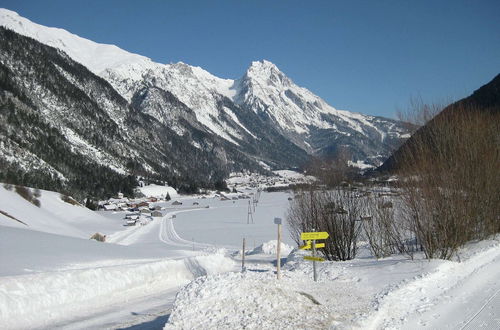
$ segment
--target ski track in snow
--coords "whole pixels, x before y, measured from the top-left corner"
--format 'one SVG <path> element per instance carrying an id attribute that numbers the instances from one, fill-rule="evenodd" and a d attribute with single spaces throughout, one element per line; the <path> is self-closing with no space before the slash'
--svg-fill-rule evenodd
<path id="1" fill-rule="evenodd" d="M 398 329 L 402 328 L 411 329 L 474 329 L 478 328 L 495 329 L 500 328 L 500 280 L 498 274 L 500 274 L 500 249 L 498 244 L 461 263 L 453 262 L 444 262 L 433 272 L 419 276 L 412 281 L 402 283 L 398 288 L 388 292 L 380 298 L 377 311 L 365 320 L 363 328 L 370 329 Z M 463 311 L 459 316 L 455 310 Z"/>
<path id="2" fill-rule="evenodd" d="M 212 246 L 210 245 L 201 243 L 197 243 L 193 241 L 189 241 L 184 239 L 180 237 L 176 231 L 173 223 L 174 215 L 182 212 L 186 212 L 200 210 L 199 208 L 195 208 L 197 209 L 178 211 L 169 213 L 161 219 L 161 225 L 159 233 L 159 239 L 167 245 L 171 245 L 189 248 L 193 247 L 196 248 L 208 248 Z"/>
<path id="3" fill-rule="evenodd" d="M 176 231 L 173 223 L 176 215 L 180 213 L 198 211 L 204 209 L 196 208 L 167 212 L 161 219 L 152 221 L 146 225 L 142 226 L 133 226 L 122 231 L 112 234 L 106 240 L 111 243 L 123 245 L 130 245 L 141 241 L 141 236 L 145 235 L 153 231 L 158 230 L 158 240 L 169 246 L 186 248 L 188 250 L 193 249 L 193 247 L 198 250 L 201 249 L 212 248 L 211 244 L 200 243 L 183 239 Z"/>

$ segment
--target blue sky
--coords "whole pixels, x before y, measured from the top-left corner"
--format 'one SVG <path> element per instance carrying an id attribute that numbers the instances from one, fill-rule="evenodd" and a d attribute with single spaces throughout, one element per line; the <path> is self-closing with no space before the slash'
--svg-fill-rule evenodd
<path id="1" fill-rule="evenodd" d="M 443 102 L 465 97 L 500 73 L 500 0 L 407 1 L 403 0 L 383 1 L 228 0 L 116 1 L 50 1 L 1 0 L 0 6 L 13 10 L 39 24 L 63 28 L 83 37 L 99 42 L 116 44 L 123 49 L 149 57 L 158 62 L 167 63 L 180 61 L 201 67 L 222 78 L 240 78 L 253 60 L 267 59 L 274 63 L 297 84 L 307 88 L 324 99 L 334 107 L 368 114 L 394 117 L 397 109 L 403 109 L 409 105 L 411 98 L 419 97 L 426 102 Z"/>

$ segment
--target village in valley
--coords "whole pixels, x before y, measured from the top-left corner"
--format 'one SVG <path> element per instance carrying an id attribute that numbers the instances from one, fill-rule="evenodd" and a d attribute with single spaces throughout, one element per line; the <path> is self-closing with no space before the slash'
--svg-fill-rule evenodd
<path id="1" fill-rule="evenodd" d="M 140 185 L 136 190 L 138 195 L 143 197 L 129 198 L 122 193 L 118 193 L 117 196 L 98 202 L 97 211 L 111 212 L 123 214 L 124 226 L 146 225 L 156 218 L 160 218 L 169 211 L 178 210 L 190 210 L 211 207 L 203 200 L 210 199 L 223 201 L 250 200 L 252 204 L 257 202 L 260 191 L 270 188 L 280 188 L 280 190 L 287 190 L 296 185 L 306 184 L 315 181 L 314 177 L 304 175 L 293 171 L 276 171 L 274 176 L 264 175 L 249 172 L 232 174 L 226 183 L 227 191 L 205 191 L 201 194 L 191 195 L 179 195 L 176 190 L 166 184 L 162 185 L 152 184 L 146 185 L 143 179 L 138 181 Z"/>

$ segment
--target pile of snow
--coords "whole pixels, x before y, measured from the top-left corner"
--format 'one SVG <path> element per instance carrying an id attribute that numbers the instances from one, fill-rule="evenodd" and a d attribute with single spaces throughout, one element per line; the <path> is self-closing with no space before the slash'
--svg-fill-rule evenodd
<path id="1" fill-rule="evenodd" d="M 330 314 L 328 310 L 306 294 L 294 290 L 290 290 L 289 281 L 277 281 L 267 274 L 247 272 L 249 273 L 230 273 L 200 278 L 183 288 L 177 296 L 174 308 L 164 329 L 307 329 L 325 329 L 333 322 L 334 316 Z"/>
<path id="2" fill-rule="evenodd" d="M 271 240 L 269 241 L 264 243 L 258 246 L 252 250 L 245 253 L 248 255 L 260 254 L 264 254 L 273 255 L 277 253 L 277 240 Z M 282 242 L 280 244 L 281 250 L 280 252 L 282 256 L 287 256 L 293 249 L 294 248 Z"/>
<path id="3" fill-rule="evenodd" d="M 3 277 L 0 283 L 0 323 L 5 328 L 43 328 L 56 320 L 60 321 L 69 316 L 79 315 L 83 316 L 86 310 L 94 310 L 139 297 L 164 291 L 180 286 L 199 276 L 229 271 L 234 268 L 234 261 L 221 255 L 207 255 L 175 260 L 169 260 L 117 266 L 99 267 L 33 274 L 21 276 Z"/>
<path id="4" fill-rule="evenodd" d="M 178 196 L 178 194 L 176 190 L 172 187 L 168 186 L 163 186 L 152 184 L 150 185 L 144 186 L 138 188 L 142 194 L 148 197 L 164 198 L 168 195 L 173 198 L 174 197 Z"/>

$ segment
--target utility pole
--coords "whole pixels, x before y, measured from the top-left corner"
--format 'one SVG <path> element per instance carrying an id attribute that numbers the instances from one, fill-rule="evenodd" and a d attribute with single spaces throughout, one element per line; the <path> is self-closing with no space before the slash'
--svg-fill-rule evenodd
<path id="1" fill-rule="evenodd" d="M 249 200 L 248 202 L 248 207 L 247 220 L 247 224 L 251 223 L 250 222 L 250 218 L 253 225 L 254 222 L 254 219 L 253 218 L 251 202 Z"/>

